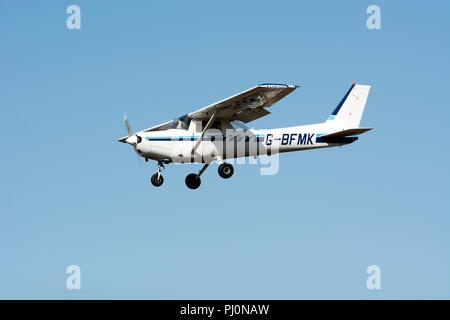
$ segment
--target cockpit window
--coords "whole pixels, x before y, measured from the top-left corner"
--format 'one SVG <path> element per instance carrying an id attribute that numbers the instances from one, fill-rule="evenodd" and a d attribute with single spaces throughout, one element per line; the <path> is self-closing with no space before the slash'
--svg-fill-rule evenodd
<path id="1" fill-rule="evenodd" d="M 220 121 L 213 121 L 212 125 L 211 123 L 210 129 L 218 129 L 220 130 L 221 125 Z M 206 126 L 208 122 L 209 121 L 205 120 L 203 121 L 202 122 L 202 128 L 206 127 Z"/>
<path id="2" fill-rule="evenodd" d="M 176 129 L 176 128 L 178 124 L 178 119 L 174 119 L 170 125 L 169 124 L 169 129 Z"/>
<path id="3" fill-rule="evenodd" d="M 189 127 L 189 126 L 191 119 L 186 116 L 186 115 L 179 118 L 174 119 L 170 125 L 169 124 L 169 129 L 183 129 L 187 130 Z"/>

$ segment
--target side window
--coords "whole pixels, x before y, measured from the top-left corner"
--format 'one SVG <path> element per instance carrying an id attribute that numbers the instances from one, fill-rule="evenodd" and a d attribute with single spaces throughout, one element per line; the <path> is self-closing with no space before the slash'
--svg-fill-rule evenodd
<path id="1" fill-rule="evenodd" d="M 212 129 L 219 129 L 220 125 L 220 122 L 218 121 L 214 121 L 212 125 L 211 126 Z"/>
<path id="2" fill-rule="evenodd" d="M 190 126 L 191 119 L 190 119 L 186 117 L 182 122 L 181 127 L 183 129 L 188 130 L 189 128 L 189 124 Z"/>
<path id="3" fill-rule="evenodd" d="M 220 121 L 214 121 L 211 126 L 210 129 L 219 129 L 220 127 Z M 202 129 L 205 128 L 208 122 L 207 120 L 202 120 Z"/>

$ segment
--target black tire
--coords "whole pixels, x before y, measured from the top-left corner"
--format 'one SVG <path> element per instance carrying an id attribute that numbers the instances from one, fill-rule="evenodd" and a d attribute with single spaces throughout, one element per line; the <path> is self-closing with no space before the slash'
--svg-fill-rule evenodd
<path id="1" fill-rule="evenodd" d="M 234 173 L 234 169 L 232 165 L 227 163 L 223 163 L 219 166 L 218 171 L 219 175 L 223 178 L 226 179 L 230 178 L 233 174 Z"/>
<path id="2" fill-rule="evenodd" d="M 193 173 L 188 175 L 187 176 L 185 180 L 186 186 L 191 189 L 196 189 L 200 186 L 201 182 L 201 181 L 200 177 L 196 176 L 198 175 Z"/>
<path id="3" fill-rule="evenodd" d="M 159 179 L 158 180 L 158 175 L 157 173 L 155 174 L 151 177 L 151 183 L 156 187 L 158 187 L 162 185 L 164 181 L 164 179 L 162 175 L 159 175 Z"/>

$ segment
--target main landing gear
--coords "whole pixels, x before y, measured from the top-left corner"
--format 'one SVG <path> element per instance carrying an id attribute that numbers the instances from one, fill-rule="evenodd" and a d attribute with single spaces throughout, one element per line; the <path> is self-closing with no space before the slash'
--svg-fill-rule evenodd
<path id="1" fill-rule="evenodd" d="M 151 178 L 151 183 L 156 187 L 158 187 L 162 185 L 164 181 L 164 179 L 162 175 L 161 176 L 161 171 L 165 169 L 164 165 L 162 162 L 158 162 L 158 168 L 157 173 L 154 174 Z"/>
<path id="2" fill-rule="evenodd" d="M 200 186 L 201 182 L 201 181 L 200 177 L 209 165 L 207 162 L 199 172 L 198 174 L 192 173 L 187 176 L 185 180 L 186 186 L 191 189 L 196 189 Z"/>
<path id="3" fill-rule="evenodd" d="M 187 176 L 185 180 L 186 186 L 191 189 L 196 189 L 200 186 L 201 182 L 201 180 L 198 174 L 192 173 L 188 175 Z"/>
<path id="4" fill-rule="evenodd" d="M 191 189 L 196 189 L 200 186 L 201 182 L 201 181 L 200 177 L 209 165 L 210 164 L 205 164 L 203 168 L 200 170 L 198 174 L 192 173 L 187 176 L 185 180 L 186 186 Z M 226 179 L 230 178 L 233 174 L 234 173 L 234 169 L 232 165 L 227 163 L 223 163 L 219 165 L 218 172 L 219 174 L 222 178 Z"/>
<path id="5" fill-rule="evenodd" d="M 234 173 L 234 169 L 232 165 L 227 163 L 223 163 L 219 165 L 218 171 L 219 175 L 223 178 L 226 179 L 230 178 L 233 174 Z"/>

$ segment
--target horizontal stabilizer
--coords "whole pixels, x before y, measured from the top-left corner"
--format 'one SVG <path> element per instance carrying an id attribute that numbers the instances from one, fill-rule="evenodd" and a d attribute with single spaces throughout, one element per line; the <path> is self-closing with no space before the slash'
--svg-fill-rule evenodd
<path id="1" fill-rule="evenodd" d="M 349 136 L 358 135 L 366 132 L 370 130 L 372 130 L 372 128 L 355 128 L 351 129 L 348 129 L 332 133 L 319 136 L 322 138 L 330 138 L 345 137 Z"/>

